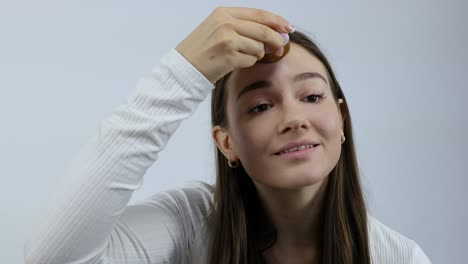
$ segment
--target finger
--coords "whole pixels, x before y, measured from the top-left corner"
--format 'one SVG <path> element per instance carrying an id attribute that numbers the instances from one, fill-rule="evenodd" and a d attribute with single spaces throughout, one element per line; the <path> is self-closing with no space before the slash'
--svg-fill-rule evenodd
<path id="1" fill-rule="evenodd" d="M 287 33 L 291 31 L 286 27 L 291 24 L 284 18 L 271 12 L 259 9 L 254 8 L 236 7 L 230 7 L 225 9 L 231 16 L 238 19 L 250 21 L 259 23 L 267 26 L 277 31 Z"/>
<path id="2" fill-rule="evenodd" d="M 236 57 L 236 61 L 237 59 L 236 66 L 237 64 L 239 68 L 247 68 L 252 66 L 257 62 L 258 58 L 255 56 L 250 55 L 242 52 L 237 52 Z"/>
<path id="3" fill-rule="evenodd" d="M 261 59 L 265 54 L 264 48 L 264 44 L 263 43 L 250 38 L 248 38 L 240 35 L 238 36 L 239 40 L 235 43 L 238 45 L 236 49 L 239 52 L 247 55 L 254 56 L 258 59 Z"/>
<path id="4" fill-rule="evenodd" d="M 267 26 L 258 23 L 242 20 L 236 20 L 233 24 L 234 29 L 238 34 L 251 39 L 264 43 L 265 45 L 274 49 L 279 49 L 285 45 L 286 45 L 289 40 L 289 36 L 285 33 L 281 33 L 281 34 Z M 284 36 L 280 35 L 283 34 Z"/>

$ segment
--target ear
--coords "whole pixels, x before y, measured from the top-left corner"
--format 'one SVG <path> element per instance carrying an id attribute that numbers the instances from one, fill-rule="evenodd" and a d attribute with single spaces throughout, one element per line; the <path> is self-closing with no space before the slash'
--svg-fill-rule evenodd
<path id="1" fill-rule="evenodd" d="M 226 158 L 227 159 L 233 161 L 233 160 L 237 160 L 237 155 L 233 149 L 232 140 L 227 130 L 219 126 L 214 126 L 212 129 L 212 137 L 217 147 L 223 154 Z"/>
<path id="2" fill-rule="evenodd" d="M 347 113 L 345 107 L 344 102 L 342 98 L 339 98 L 338 100 L 340 108 L 340 112 L 342 117 L 342 127 L 344 127 L 344 123 L 347 116 Z"/>

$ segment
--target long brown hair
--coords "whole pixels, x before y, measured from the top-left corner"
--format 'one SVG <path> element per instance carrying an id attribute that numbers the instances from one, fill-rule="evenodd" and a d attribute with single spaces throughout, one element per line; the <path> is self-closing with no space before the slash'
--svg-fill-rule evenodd
<path id="1" fill-rule="evenodd" d="M 320 262 L 330 264 L 348 264 L 353 263 L 370 264 L 370 259 L 367 224 L 367 213 L 364 198 L 362 193 L 353 139 L 351 119 L 345 97 L 328 61 L 316 44 L 305 34 L 296 31 L 290 34 L 290 41 L 302 46 L 322 62 L 328 72 L 334 99 L 338 103 L 338 98 L 342 98 L 341 111 L 345 115 L 344 124 L 344 132 L 346 139 L 342 146 L 342 153 L 336 165 L 328 176 L 323 208 L 321 225 L 322 233 L 321 243 Z M 276 242 L 276 230 L 266 215 L 258 197 L 255 186 L 241 164 L 235 169 L 229 167 L 226 158 L 215 145 L 216 165 L 216 184 L 214 194 L 214 205 L 208 218 L 209 236 L 210 241 L 208 259 L 210 264 L 226 264 L 265 263 L 262 257 L 262 253 Z M 230 74 L 228 74 L 216 82 L 211 101 L 212 126 L 218 125 L 226 129 L 228 125 L 226 107 L 226 84 Z"/>

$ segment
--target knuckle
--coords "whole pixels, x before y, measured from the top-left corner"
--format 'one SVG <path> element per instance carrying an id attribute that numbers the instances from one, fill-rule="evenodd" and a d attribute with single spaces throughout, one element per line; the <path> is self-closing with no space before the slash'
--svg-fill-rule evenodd
<path id="1" fill-rule="evenodd" d="M 226 11 L 226 7 L 222 6 L 218 6 L 214 9 L 213 13 L 222 13 Z"/>
<path id="2" fill-rule="evenodd" d="M 229 15 L 227 15 L 227 12 L 226 12 L 224 7 L 219 7 L 213 11 L 213 13 L 212 18 L 215 24 L 219 24 L 224 22 Z"/>
<path id="3" fill-rule="evenodd" d="M 222 24 L 217 25 L 214 31 L 214 33 L 218 42 L 222 42 L 226 39 L 230 38 L 230 37 L 232 34 L 232 30 L 230 30 L 230 25 L 224 23 L 220 23 Z"/>
<path id="4" fill-rule="evenodd" d="M 217 24 L 222 22 L 227 17 L 229 17 L 226 7 L 218 7 L 212 12 L 211 16 L 212 18 Z"/>
<path id="5" fill-rule="evenodd" d="M 257 55 L 257 57 L 256 55 L 257 59 L 260 59 L 264 57 L 265 56 L 265 52 L 264 51 L 260 51 Z"/>
<path id="6" fill-rule="evenodd" d="M 219 45 L 222 49 L 226 50 L 230 50 L 234 49 L 234 40 L 225 34 L 223 35 L 225 36 L 220 37 L 219 41 Z"/>
<path id="7" fill-rule="evenodd" d="M 245 60 L 241 62 L 242 66 L 245 67 L 249 67 L 253 65 L 257 62 L 258 58 L 254 56 L 248 56 L 243 59 Z"/>
<path id="8" fill-rule="evenodd" d="M 261 23 L 265 23 L 266 21 L 266 16 L 264 11 L 263 13 L 263 11 L 259 9 L 255 9 L 254 14 L 254 15 L 258 20 Z"/>
<path id="9" fill-rule="evenodd" d="M 232 53 L 227 54 L 227 56 L 225 56 L 225 64 L 229 66 L 230 67 L 235 67 L 235 63 L 236 59 L 235 55 L 232 51 Z"/>
<path id="10" fill-rule="evenodd" d="M 258 33 L 260 38 L 264 40 L 268 40 L 270 39 L 269 37 L 269 33 L 270 33 L 268 28 L 267 27 L 264 27 L 260 28 L 260 29 Z"/>
<path id="11" fill-rule="evenodd" d="M 259 58 L 251 57 L 251 61 L 250 61 L 248 66 L 254 65 L 257 61 Z"/>
<path id="12" fill-rule="evenodd" d="M 286 23 L 283 18 L 279 16 L 275 16 L 274 20 L 274 24 L 275 23 L 278 25 L 282 25 Z"/>
<path id="13" fill-rule="evenodd" d="M 228 20 L 222 20 L 224 21 L 220 21 L 220 23 L 219 27 L 221 30 L 229 32 L 234 30 L 234 25 L 232 21 Z"/>

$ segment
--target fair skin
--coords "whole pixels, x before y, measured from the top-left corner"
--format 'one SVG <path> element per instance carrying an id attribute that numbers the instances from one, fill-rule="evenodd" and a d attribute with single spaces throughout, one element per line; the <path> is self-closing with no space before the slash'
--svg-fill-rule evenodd
<path id="1" fill-rule="evenodd" d="M 320 61 L 299 45 L 292 43 L 289 53 L 281 60 L 272 64 L 256 64 L 252 67 L 234 70 L 226 86 L 228 90 L 227 109 L 229 124 L 227 129 L 217 126 L 213 128 L 213 138 L 221 152 L 231 161 L 239 160 L 244 168 L 255 184 L 261 200 L 278 232 L 277 242 L 266 254 L 280 263 L 310 263 L 316 261 L 320 235 L 318 226 L 327 176 L 335 166 L 341 154 L 341 136 L 343 132 L 343 121 L 340 110 L 339 103 L 334 100 L 329 83 L 327 71 Z M 286 160 L 274 154 L 289 142 L 305 139 L 319 143 L 313 154 L 298 160 Z M 242 89 L 248 85 L 261 80 L 269 83 L 266 87 L 255 89 L 238 96 Z M 299 80 L 293 78 L 305 72 L 312 72 Z M 314 95 L 323 94 L 323 98 Z"/>
<path id="2" fill-rule="evenodd" d="M 282 17 L 267 11 L 252 8 L 230 7 L 218 7 L 175 48 L 183 56 L 201 73 L 210 81 L 213 83 L 228 73 L 237 68 L 244 68 L 252 66 L 265 55 L 265 47 L 268 47 L 275 52 L 283 50 L 284 40 L 278 32 L 283 33 L 289 33 L 288 26 L 290 26 L 287 20 Z"/>
<path id="3" fill-rule="evenodd" d="M 326 71 L 319 61 L 301 47 L 292 43 L 290 52 L 278 63 L 264 65 L 255 63 L 265 55 L 265 47 L 269 47 L 273 52 L 282 51 L 284 42 L 279 33 L 289 33 L 289 23 L 285 18 L 264 10 L 234 7 L 218 7 L 176 47 L 177 51 L 211 82 L 213 83 L 229 72 L 233 72 L 227 85 L 228 93 L 227 112 L 229 120 L 229 128 L 213 127 L 213 138 L 217 146 L 227 159 L 240 161 L 253 181 L 270 218 L 278 231 L 278 241 L 264 256 L 269 263 L 308 263 L 315 262 L 319 246 L 317 242 L 318 233 L 317 229 L 323 192 L 327 176 L 340 156 L 340 138 L 342 131 L 342 120 L 338 105 L 332 97 Z M 284 160 L 273 154 L 290 141 L 298 139 L 308 139 L 320 143 L 311 157 L 298 161 Z M 259 80 L 269 81 L 271 88 L 256 89 L 246 93 L 236 100 L 241 88 Z M 257 103 L 271 106 L 256 115 L 249 114 L 247 110 Z M 292 81 L 296 75 L 305 72 L 313 72 L 315 77 Z M 324 99 L 315 102 L 316 97 L 306 97 L 311 93 L 324 93 Z M 316 76 L 322 76 L 324 80 Z"/>

